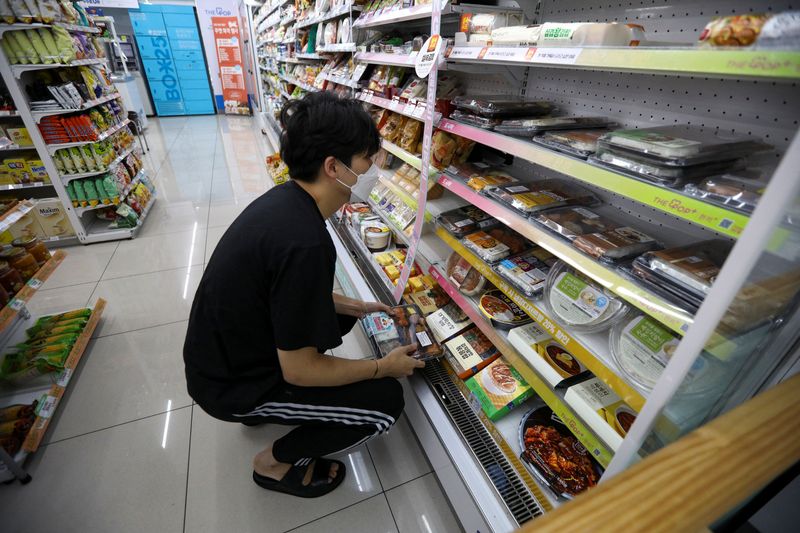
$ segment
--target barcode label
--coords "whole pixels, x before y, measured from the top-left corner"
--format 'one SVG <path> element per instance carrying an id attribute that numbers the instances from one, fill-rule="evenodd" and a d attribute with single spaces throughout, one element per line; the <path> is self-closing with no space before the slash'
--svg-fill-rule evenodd
<path id="1" fill-rule="evenodd" d="M 42 403 L 38 413 L 38 416 L 42 418 L 47 419 L 51 417 L 55 410 L 58 399 L 54 396 L 48 395 Z"/>
<path id="2" fill-rule="evenodd" d="M 57 381 L 56 379 L 56 384 L 61 387 L 66 387 L 71 377 L 73 370 L 70 368 L 65 368 L 58 376 Z"/>
<path id="3" fill-rule="evenodd" d="M 432 345 L 432 343 L 427 333 L 427 332 L 422 331 L 424 332 L 417 332 L 416 335 L 419 342 L 423 347 L 427 347 Z"/>

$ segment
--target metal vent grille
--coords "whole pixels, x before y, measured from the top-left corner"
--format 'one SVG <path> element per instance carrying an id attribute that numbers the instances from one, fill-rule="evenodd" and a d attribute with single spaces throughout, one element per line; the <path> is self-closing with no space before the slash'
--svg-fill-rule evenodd
<path id="1" fill-rule="evenodd" d="M 471 408 L 440 362 L 428 362 L 423 371 L 426 379 L 434 390 L 464 439 L 481 465 L 513 517 L 520 525 L 543 514 L 541 507 L 518 475 L 486 428 Z"/>

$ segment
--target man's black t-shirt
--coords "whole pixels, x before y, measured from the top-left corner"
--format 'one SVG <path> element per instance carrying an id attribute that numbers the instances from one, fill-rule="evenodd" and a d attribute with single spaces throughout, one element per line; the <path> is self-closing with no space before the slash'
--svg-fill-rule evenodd
<path id="1" fill-rule="evenodd" d="M 206 412 L 223 418 L 253 409 L 282 379 L 276 348 L 291 350 L 312 346 L 323 352 L 342 343 L 332 293 L 337 253 L 314 199 L 294 181 L 273 188 L 251 203 L 226 231 L 211 257 L 196 293 L 190 316 L 184 351 L 184 357 L 189 394 Z"/>

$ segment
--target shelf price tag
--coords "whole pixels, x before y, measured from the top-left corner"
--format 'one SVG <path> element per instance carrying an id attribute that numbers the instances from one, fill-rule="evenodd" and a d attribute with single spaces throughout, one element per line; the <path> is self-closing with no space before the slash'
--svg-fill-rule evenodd
<path id="1" fill-rule="evenodd" d="M 420 119 L 424 116 L 426 109 L 426 104 L 422 102 L 418 103 L 412 114 L 416 118 L 420 118 Z"/>
<path id="2" fill-rule="evenodd" d="M 69 368 L 65 368 L 62 372 L 58 374 L 58 377 L 56 381 L 56 385 L 63 388 L 67 386 L 72 375 L 73 369 Z"/>
<path id="3" fill-rule="evenodd" d="M 49 419 L 54 412 L 58 401 L 57 397 L 51 395 L 47 395 L 42 402 L 38 410 L 38 416 L 44 419 Z"/>
<path id="4" fill-rule="evenodd" d="M 40 288 L 43 284 L 44 282 L 41 280 L 34 278 L 33 278 L 28 281 L 27 285 L 33 289 L 36 290 Z"/>
<path id="5" fill-rule="evenodd" d="M 447 59 L 478 59 L 480 53 L 482 49 L 481 47 L 453 47 Z"/>
<path id="6" fill-rule="evenodd" d="M 8 305 L 10 308 L 16 311 L 20 311 L 24 306 L 24 301 L 20 299 L 14 298 Z"/>
<path id="7" fill-rule="evenodd" d="M 562 64 L 575 64 L 583 48 L 536 48 L 533 56 L 532 61 L 541 63 Z"/>
<path id="8" fill-rule="evenodd" d="M 489 47 L 483 59 L 497 61 L 507 61 L 522 62 L 529 61 L 535 54 L 536 48 L 510 47 Z"/>

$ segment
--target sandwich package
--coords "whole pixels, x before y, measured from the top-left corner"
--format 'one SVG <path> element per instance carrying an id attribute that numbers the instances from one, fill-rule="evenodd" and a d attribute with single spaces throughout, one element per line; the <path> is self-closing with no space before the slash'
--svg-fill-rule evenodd
<path id="1" fill-rule="evenodd" d="M 498 224 L 495 219 L 476 207 L 471 205 L 458 208 L 443 213 L 438 217 L 437 221 L 439 225 L 456 238 L 462 238 L 467 235 L 476 231 L 486 229 Z"/>
<path id="2" fill-rule="evenodd" d="M 746 213 L 752 213 L 761 197 L 767 185 L 764 181 L 733 173 L 710 177 L 699 183 L 689 183 L 684 188 L 684 192 L 694 197 Z"/>
<path id="3" fill-rule="evenodd" d="M 424 361 L 443 357 L 443 350 L 426 325 L 426 320 L 415 305 L 402 305 L 392 308 L 391 315 L 384 313 L 374 313 L 364 318 L 364 325 L 368 335 L 373 338 L 383 356 L 387 355 L 390 351 L 400 346 L 412 344 L 417 344 L 418 348 L 411 356 Z"/>
<path id="4" fill-rule="evenodd" d="M 464 163 L 451 166 L 447 168 L 447 174 L 465 181 L 469 187 L 479 192 L 489 186 L 496 186 L 519 182 L 509 172 L 510 168 L 506 167 L 494 167 L 484 163 L 477 162 L 475 163 Z"/>
<path id="5" fill-rule="evenodd" d="M 500 353 L 496 348 L 477 326 L 473 326 L 445 343 L 447 360 L 460 379 L 465 380 L 485 367 L 499 357 Z"/>
<path id="6" fill-rule="evenodd" d="M 532 247 L 532 244 L 526 239 L 514 231 L 504 227 L 496 227 L 485 231 L 480 231 L 467 235 L 462 241 L 464 245 L 487 263 L 494 263 L 509 256 L 509 255 L 519 253 Z"/>
<path id="7" fill-rule="evenodd" d="M 525 117 L 532 117 L 548 115 L 556 109 L 553 105 L 545 101 L 528 101 L 519 96 L 499 95 L 478 95 L 474 96 L 456 96 L 451 103 L 458 109 L 465 110 L 480 116 L 490 118 Z"/>
<path id="8" fill-rule="evenodd" d="M 515 407 L 521 404 L 533 395 L 533 390 L 516 370 L 502 358 L 497 358 L 473 376 L 467 379 L 465 383 L 475 401 L 475 404 L 479 405 L 486 416 L 493 421 L 498 420 L 507 414 Z"/>
<path id="9" fill-rule="evenodd" d="M 553 231 L 572 241 L 582 235 L 607 232 L 620 226 L 617 222 L 584 207 L 565 207 L 544 211 L 536 214 L 532 219 Z"/>
<path id="10" fill-rule="evenodd" d="M 446 268 L 449 281 L 461 292 L 468 296 L 475 296 L 480 294 L 486 284 L 486 278 L 465 259 L 455 252 L 453 252 L 448 259 Z"/>

